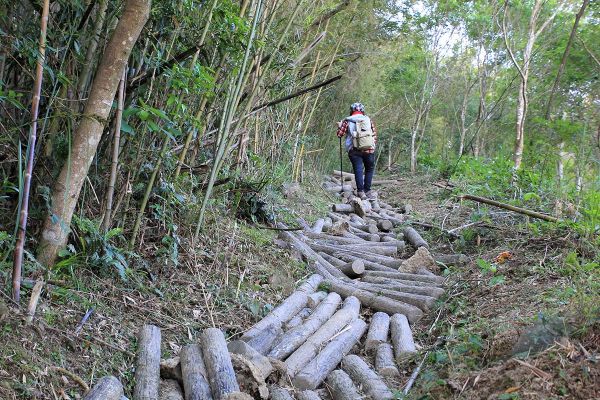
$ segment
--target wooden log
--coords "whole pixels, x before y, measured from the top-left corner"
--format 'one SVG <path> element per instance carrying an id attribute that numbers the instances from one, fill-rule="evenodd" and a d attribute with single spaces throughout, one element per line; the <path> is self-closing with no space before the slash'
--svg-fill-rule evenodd
<path id="1" fill-rule="evenodd" d="M 366 271 L 377 271 L 397 273 L 397 269 L 376 263 L 371 261 L 365 260 L 360 257 L 350 254 L 341 254 L 337 253 L 335 257 L 342 260 L 347 261 L 361 260 L 365 266 Z"/>
<path id="2" fill-rule="evenodd" d="M 359 238 L 348 238 L 340 236 L 336 236 L 327 234 L 318 234 L 310 232 L 303 232 L 303 237 L 320 241 L 335 242 L 339 244 L 359 244 L 366 243 L 365 239 Z"/>
<path id="3" fill-rule="evenodd" d="M 405 304 L 378 294 L 359 289 L 353 286 L 345 275 L 319 255 L 301 240 L 289 231 L 281 231 L 281 235 L 291 242 L 292 245 L 304 254 L 307 259 L 314 262 L 313 268 L 326 279 L 326 283 L 332 291 L 336 292 L 343 297 L 355 296 L 365 305 L 372 308 L 376 311 L 382 311 L 389 314 L 402 313 L 406 314 L 412 322 L 418 321 L 423 315 L 422 311 L 416 307 Z M 285 227 L 285 224 L 278 224 L 277 227 Z"/>
<path id="4" fill-rule="evenodd" d="M 138 337 L 138 349 L 135 375 L 134 400 L 156 400 L 159 394 L 161 347 L 161 332 L 159 328 L 153 325 L 145 324 L 140 330 Z"/>
<path id="5" fill-rule="evenodd" d="M 416 352 L 416 347 L 413 340 L 413 336 L 406 316 L 402 314 L 394 314 L 390 319 L 390 326 L 391 340 L 393 345 L 397 363 L 399 364 L 408 356 Z"/>
<path id="6" fill-rule="evenodd" d="M 414 285 L 414 282 L 402 280 L 398 280 L 386 278 L 368 276 L 364 276 L 361 281 L 376 284 L 389 289 L 390 290 L 397 290 L 403 292 L 423 295 L 432 297 L 437 299 L 445 292 L 444 289 L 436 286 L 420 286 Z"/>
<path id="7" fill-rule="evenodd" d="M 345 255 L 351 255 L 359 258 L 364 261 L 368 261 L 388 267 L 396 269 L 400 267 L 402 263 L 402 260 L 387 256 L 378 254 L 369 253 L 365 251 L 355 250 L 349 251 L 345 250 L 343 253 L 337 252 L 333 252 L 332 255 L 336 257 L 340 258 Z M 365 264 L 366 268 L 367 266 L 366 262 Z"/>
<path id="8" fill-rule="evenodd" d="M 394 356 L 392 347 L 388 342 L 382 343 L 377 347 L 375 359 L 375 368 L 377 372 L 382 376 L 387 377 L 398 377 L 400 374 L 395 362 L 394 361 Z"/>
<path id="9" fill-rule="evenodd" d="M 435 303 L 436 299 L 429 296 L 410 293 L 403 292 L 396 290 L 391 290 L 384 287 L 386 286 L 372 284 L 365 282 L 356 282 L 355 284 L 357 288 L 361 289 L 393 299 L 404 303 L 407 305 L 411 305 L 417 307 L 423 311 L 427 312 Z"/>
<path id="10" fill-rule="evenodd" d="M 161 380 L 159 387 L 159 400 L 184 400 L 183 392 L 179 384 L 176 380 L 168 379 L 170 380 Z"/>
<path id="11" fill-rule="evenodd" d="M 423 282 L 437 286 L 442 286 L 445 280 L 445 278 L 437 276 L 429 276 L 417 274 L 403 273 L 399 272 L 375 271 L 366 271 L 364 276 L 377 276 L 386 278 L 399 279 L 413 281 Z"/>
<path id="12" fill-rule="evenodd" d="M 356 319 L 348 325 L 347 329 L 345 329 L 325 346 L 313 360 L 309 363 L 293 378 L 293 382 L 296 387 L 304 390 L 309 389 L 311 390 L 317 388 L 336 367 L 342 359 L 354 346 L 360 339 L 366 330 L 366 323 L 360 319 Z"/>
<path id="13" fill-rule="evenodd" d="M 325 220 L 322 218 L 316 220 L 311 230 L 312 232 L 317 233 L 321 233 L 325 224 Z"/>
<path id="14" fill-rule="evenodd" d="M 379 236 L 380 235 L 367 233 L 359 230 L 352 230 L 352 234 L 356 236 L 364 241 L 371 242 L 379 242 L 380 240 Z"/>
<path id="15" fill-rule="evenodd" d="M 124 394 L 123 388 L 121 383 L 116 377 L 112 376 L 107 376 L 100 378 L 90 391 L 88 391 L 84 397 L 84 400 L 121 400 Z"/>
<path id="16" fill-rule="evenodd" d="M 354 211 L 354 207 L 350 204 L 335 204 L 333 205 L 332 206 L 332 211 L 337 212 L 346 213 L 350 213 Z"/>
<path id="17" fill-rule="evenodd" d="M 393 225 L 391 221 L 389 220 L 379 220 L 377 224 L 377 227 L 381 230 L 387 232 L 393 229 Z"/>
<path id="18" fill-rule="evenodd" d="M 255 378 L 259 381 L 265 381 L 274 369 L 271 363 L 267 357 L 259 353 L 245 342 L 241 340 L 236 340 L 228 343 L 227 348 L 230 353 L 240 355 L 246 358 L 254 366 L 253 373 L 255 374 Z"/>
<path id="19" fill-rule="evenodd" d="M 363 262 L 359 260 L 354 260 L 356 261 L 349 262 L 344 264 L 340 269 L 344 274 L 350 278 L 357 278 L 363 275 L 363 274 L 365 270 L 364 264 Z"/>
<path id="20" fill-rule="evenodd" d="M 332 176 L 337 177 L 343 176 L 344 178 L 344 180 L 354 180 L 354 174 L 349 172 L 341 171 L 337 170 L 333 170 L 332 175 Z"/>
<path id="21" fill-rule="evenodd" d="M 369 328 L 365 342 L 365 350 L 368 352 L 374 352 L 382 342 L 383 343 L 387 342 L 387 339 L 389 330 L 390 318 L 388 314 L 381 312 L 375 312 L 372 317 L 369 326 Z"/>
<path id="22" fill-rule="evenodd" d="M 387 203 L 379 199 L 378 198 L 380 206 L 384 209 L 389 210 L 393 209 L 393 207 Z"/>
<path id="23" fill-rule="evenodd" d="M 318 394 L 317 392 L 310 390 L 306 390 L 297 394 L 297 399 L 300 400 L 321 400 L 321 398 Z"/>
<path id="24" fill-rule="evenodd" d="M 421 267 L 416 270 L 416 272 L 417 274 L 429 276 L 437 276 L 436 274 L 426 268 Z"/>
<path id="25" fill-rule="evenodd" d="M 336 246 L 321 244 L 314 242 L 308 242 L 307 244 L 315 251 L 321 251 L 333 255 L 340 252 L 349 253 L 356 255 L 363 255 L 363 253 L 372 259 L 397 253 L 397 250 L 395 246 L 375 246 L 367 247 L 370 254 L 366 254 L 367 248 L 359 245 L 336 245 Z M 401 266 L 401 261 L 390 257 L 382 259 L 389 264 L 392 260 L 394 265 Z"/>
<path id="26" fill-rule="evenodd" d="M 312 310 L 310 307 L 306 307 L 301 310 L 289 321 L 284 324 L 285 328 L 285 330 L 288 330 L 302 324 L 303 320 L 309 316 L 311 314 Z"/>
<path id="27" fill-rule="evenodd" d="M 246 341 L 248 344 L 261 354 L 265 355 L 268 353 L 279 336 L 284 333 L 280 322 L 274 321 L 273 323 L 265 328 L 258 334 Z"/>
<path id="28" fill-rule="evenodd" d="M 271 386 L 270 391 L 270 399 L 273 400 L 294 400 L 294 398 L 293 398 L 288 390 L 277 386 Z"/>
<path id="29" fill-rule="evenodd" d="M 375 234 L 379 232 L 379 227 L 375 224 L 351 224 L 351 226 L 355 227 L 355 228 L 367 233 L 371 234 Z"/>
<path id="30" fill-rule="evenodd" d="M 192 344 L 182 347 L 180 354 L 180 358 L 182 377 L 185 396 L 185 400 L 191 400 L 212 399 L 210 386 L 208 380 L 208 376 L 203 357 L 203 352 L 198 344 Z"/>
<path id="31" fill-rule="evenodd" d="M 318 291 L 320 292 L 316 292 L 309 295 L 308 298 L 307 304 L 310 309 L 315 309 L 318 304 L 327 297 L 328 293 L 324 291 Z"/>
<path id="32" fill-rule="evenodd" d="M 390 245 L 385 244 L 377 245 L 379 244 L 361 245 L 344 245 L 332 246 L 331 252 L 334 253 L 341 251 L 356 252 L 368 252 L 374 255 L 393 256 L 398 254 L 398 250 L 394 243 Z M 337 246 L 337 249 L 332 248 Z"/>
<path id="33" fill-rule="evenodd" d="M 352 187 L 353 186 L 344 184 L 345 185 L 339 186 L 341 185 L 327 185 L 324 189 L 325 191 L 333 193 L 340 192 L 350 192 L 352 191 Z"/>
<path id="34" fill-rule="evenodd" d="M 326 217 L 324 218 L 323 231 L 325 231 L 326 232 L 332 225 L 333 222 L 331 218 L 330 217 Z"/>
<path id="35" fill-rule="evenodd" d="M 354 296 L 360 299 L 362 304 L 375 310 L 385 312 L 389 314 L 399 313 L 398 312 L 406 314 L 412 322 L 418 321 L 424 314 L 418 307 L 395 300 L 379 293 L 365 290 L 360 288 L 355 285 L 346 283 L 338 279 L 326 279 L 326 284 L 330 286 L 330 290 L 339 294 L 343 297 Z"/>
<path id="36" fill-rule="evenodd" d="M 331 372 L 327 378 L 326 383 L 332 395 L 332 399 L 339 400 L 354 400 L 362 398 L 352 380 L 347 373 L 339 369 Z"/>
<path id="37" fill-rule="evenodd" d="M 371 199 L 370 201 L 372 206 L 372 210 L 376 212 L 379 212 L 381 209 L 381 207 L 379 203 L 378 199 Z"/>
<path id="38" fill-rule="evenodd" d="M 404 224 L 404 218 L 399 216 L 394 215 L 394 214 L 390 215 L 390 213 L 384 213 L 384 210 L 380 210 L 379 215 L 380 216 L 376 216 L 372 215 L 371 218 L 378 221 L 382 220 L 386 220 L 391 222 L 392 223 L 394 227 Z"/>
<path id="39" fill-rule="evenodd" d="M 303 344 L 307 339 L 327 322 L 331 318 L 341 301 L 341 297 L 336 293 L 329 293 L 326 299 L 321 302 L 307 320 L 301 325 L 283 334 L 273 348 L 269 353 L 269 357 L 281 360 L 285 359 Z"/>
<path id="40" fill-rule="evenodd" d="M 356 297 L 350 296 L 345 299 L 343 307 L 334 314 L 306 339 L 304 343 L 295 350 L 285 361 L 287 373 L 292 378 L 309 363 L 316 355 L 324 344 L 328 342 L 333 336 L 337 334 L 349 323 L 359 317 L 360 303 Z M 313 389 L 307 387 L 301 389 Z"/>
<path id="41" fill-rule="evenodd" d="M 288 321 L 303 308 L 307 305 L 307 295 L 314 292 L 323 279 L 320 275 L 316 274 L 310 277 L 293 293 L 283 302 L 266 316 L 247 331 L 241 338 L 243 341 L 248 341 L 259 334 L 264 329 L 275 324 L 281 326 L 281 324 Z"/>
<path id="42" fill-rule="evenodd" d="M 412 245 L 416 248 L 423 247 L 427 248 L 429 247 L 427 243 L 415 229 L 411 227 L 408 227 L 404 229 L 403 233 L 406 240 Z"/>
<path id="43" fill-rule="evenodd" d="M 363 359 L 356 355 L 349 355 L 343 358 L 342 368 L 354 381 L 360 383 L 364 392 L 374 400 L 392 399 L 394 396 L 383 380 L 375 373 Z"/>
<path id="44" fill-rule="evenodd" d="M 223 399 L 228 393 L 239 392 L 239 388 L 223 332 L 219 329 L 215 328 L 208 328 L 202 331 L 199 339 L 204 361 L 213 398 L 217 400 Z"/>
<path id="45" fill-rule="evenodd" d="M 467 199 L 501 208 L 505 209 L 522 214 L 535 218 L 541 219 L 552 222 L 557 222 L 561 221 L 558 218 L 537 212 L 521 208 L 489 199 L 477 196 L 466 194 L 460 196 L 461 199 Z"/>

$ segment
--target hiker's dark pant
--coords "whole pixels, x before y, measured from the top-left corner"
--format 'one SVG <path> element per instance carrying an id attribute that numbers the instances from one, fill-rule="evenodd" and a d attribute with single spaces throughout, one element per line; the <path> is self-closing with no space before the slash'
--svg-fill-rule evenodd
<path id="1" fill-rule="evenodd" d="M 352 149 L 349 151 L 348 155 L 353 166 L 357 190 L 358 191 L 368 192 L 371 188 L 371 184 L 375 167 L 375 153 L 367 153 Z"/>

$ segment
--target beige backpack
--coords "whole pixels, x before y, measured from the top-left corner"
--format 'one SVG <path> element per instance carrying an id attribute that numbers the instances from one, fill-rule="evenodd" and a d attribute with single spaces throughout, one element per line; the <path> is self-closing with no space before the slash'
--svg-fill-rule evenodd
<path id="1" fill-rule="evenodd" d="M 370 118 L 366 116 L 359 116 L 361 117 L 349 119 L 350 121 L 355 123 L 356 130 L 351 132 L 352 138 L 353 147 L 358 150 L 362 151 L 371 150 L 375 150 L 375 139 Z"/>

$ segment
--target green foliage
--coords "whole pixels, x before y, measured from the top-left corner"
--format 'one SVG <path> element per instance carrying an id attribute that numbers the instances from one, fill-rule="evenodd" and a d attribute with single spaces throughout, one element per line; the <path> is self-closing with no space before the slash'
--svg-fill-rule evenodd
<path id="1" fill-rule="evenodd" d="M 127 281 L 127 274 L 128 264 L 125 251 L 113 244 L 115 240 L 122 237 L 122 228 L 114 228 L 105 233 L 100 230 L 99 223 L 88 219 L 75 216 L 74 219 L 75 234 L 78 239 L 78 243 L 68 245 L 66 249 L 61 251 L 59 255 L 62 259 L 55 264 L 53 268 L 54 272 L 60 275 L 65 274 L 73 275 L 76 268 L 82 266 L 86 266 L 99 273 L 106 274 L 110 271 L 116 272 L 123 281 Z"/>

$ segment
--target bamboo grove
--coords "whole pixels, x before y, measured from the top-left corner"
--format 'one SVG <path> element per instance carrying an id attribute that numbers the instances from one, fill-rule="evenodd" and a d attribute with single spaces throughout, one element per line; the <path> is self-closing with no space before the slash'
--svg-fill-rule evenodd
<path id="1" fill-rule="evenodd" d="M 312 165 L 318 170 L 330 167 L 336 155 L 333 122 L 340 119 L 351 102 L 361 100 L 381 125 L 380 166 L 401 166 L 412 172 L 433 159 L 450 166 L 457 160 L 501 157 L 511 161 L 514 171 L 527 170 L 545 157 L 533 157 L 536 142 L 556 143 L 559 164 L 570 173 L 590 190 L 597 190 L 598 150 L 594 135 L 598 129 L 598 49 L 598 5 L 571 1 L 461 2 L 321 0 L 205 0 L 163 1 L 135 0 L 21 1 L 0 0 L 0 170 L 4 184 L 0 193 L 0 228 L 3 265 L 13 264 L 13 298 L 18 302 L 21 275 L 54 266 L 60 270 L 85 252 L 87 262 L 100 268 L 114 267 L 124 279 L 133 255 L 150 249 L 176 263 L 179 246 L 202 247 L 202 235 L 210 231 L 214 219 L 206 218 L 231 191 L 218 189 L 285 176 L 286 181 L 299 181 Z"/>

